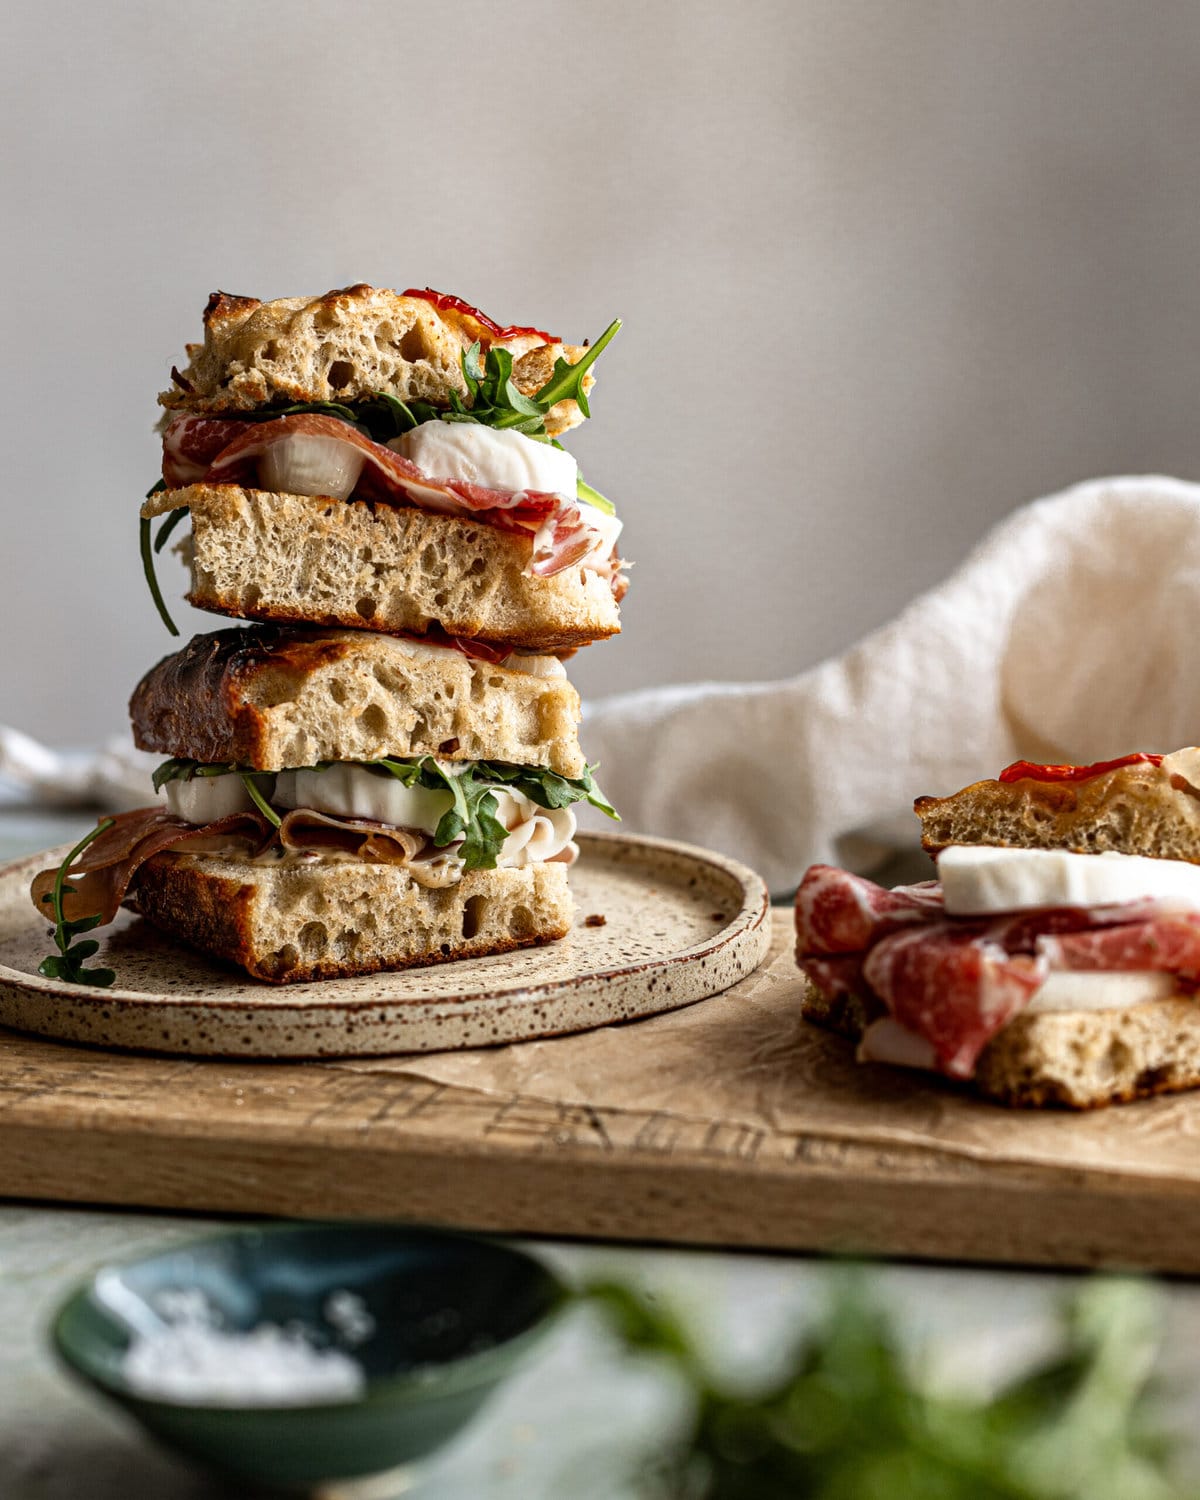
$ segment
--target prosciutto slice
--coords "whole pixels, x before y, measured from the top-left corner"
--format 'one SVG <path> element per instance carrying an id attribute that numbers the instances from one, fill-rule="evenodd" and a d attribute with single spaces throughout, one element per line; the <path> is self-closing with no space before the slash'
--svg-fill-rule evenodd
<path id="1" fill-rule="evenodd" d="M 880 1001 L 896 1023 L 928 1044 L 938 1069 L 956 1078 L 970 1077 L 987 1042 L 1024 1009 L 1051 971 L 1159 971 L 1178 975 L 1186 982 L 1200 981 L 1200 913 L 1181 912 L 1150 900 L 1101 907 L 1042 909 L 994 917 L 956 917 L 945 914 L 939 885 L 932 882 L 888 891 L 869 880 L 820 864 L 807 871 L 796 900 L 797 965 L 828 999 L 846 993 Z"/>
<path id="2" fill-rule="evenodd" d="M 796 896 L 797 952 L 824 956 L 863 951 L 883 934 L 943 912 L 941 886 L 934 881 L 888 890 L 871 881 L 832 866 L 815 864 L 806 872 Z"/>
<path id="3" fill-rule="evenodd" d="M 973 1074 L 980 1052 L 997 1032 L 1023 1010 L 1045 978 L 1049 967 L 1045 958 L 1010 954 L 977 930 L 960 931 L 947 920 L 924 928 L 894 933 L 880 939 L 865 957 L 862 973 L 864 981 L 885 1004 L 898 1024 L 931 1043 L 938 1068 L 952 1077 L 968 1078 Z"/>
<path id="4" fill-rule="evenodd" d="M 374 441 L 343 419 L 316 413 L 304 413 L 255 423 L 221 421 L 185 413 L 174 418 L 164 434 L 164 480 L 170 485 L 201 482 L 252 485 L 257 481 L 258 462 L 272 446 L 300 436 L 330 439 L 353 447 L 364 459 L 354 497 L 475 519 L 501 530 L 532 535 L 533 548 L 528 573 L 547 578 L 586 561 L 590 570 L 612 577 L 616 559 L 593 555 L 601 545 L 602 533 L 587 521 L 579 504 L 571 497 L 531 490 L 511 492 L 428 475 L 404 456 Z"/>
<path id="5" fill-rule="evenodd" d="M 174 417 L 164 431 L 162 475 L 164 483 L 171 489 L 184 487 L 203 480 L 214 457 L 237 438 L 247 428 L 244 421 L 192 415 Z"/>
<path id="6" fill-rule="evenodd" d="M 133 883 L 139 868 L 154 855 L 184 845 L 216 840 L 224 844 L 242 841 L 254 852 L 269 842 L 272 831 L 266 819 L 257 812 L 235 813 L 205 825 L 190 825 L 158 806 L 117 814 L 109 827 L 86 848 L 68 872 L 65 883 L 73 888 L 63 898 L 63 911 L 68 921 L 99 914 L 102 925 L 111 922 Z M 52 869 L 38 873 L 31 886 L 31 898 L 40 915 L 53 922 L 52 902 L 43 898 L 51 896 L 58 871 Z"/>
<path id="7" fill-rule="evenodd" d="M 428 887 L 443 887 L 457 882 L 461 872 L 454 858 L 458 846 L 436 847 L 428 835 L 418 830 L 396 828 L 372 820 L 333 816 L 310 809 L 296 809 L 286 815 L 278 832 L 280 844 L 288 851 L 318 853 L 334 850 L 355 858 L 404 866 L 418 884 Z"/>

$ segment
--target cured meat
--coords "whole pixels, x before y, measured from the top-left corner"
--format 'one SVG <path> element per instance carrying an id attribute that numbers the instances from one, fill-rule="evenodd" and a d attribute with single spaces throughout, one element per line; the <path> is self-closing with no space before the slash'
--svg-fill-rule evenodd
<path id="1" fill-rule="evenodd" d="M 1130 971 L 1145 970 L 1177 973 L 1190 979 L 1200 978 L 1200 913 L 1174 913 L 1113 926 L 1093 927 L 1063 935 L 1049 935 L 1039 939 L 1038 948 L 1052 968 L 1082 971 Z"/>
<path id="2" fill-rule="evenodd" d="M 928 927 L 884 935 L 870 950 L 863 963 L 862 977 L 900 1025 L 931 1043 L 939 1069 L 952 1077 L 969 1078 L 987 1041 L 1023 1009 L 1046 977 L 1049 968 L 1045 958 L 1007 954 L 1004 948 L 975 929 L 958 930 L 947 920 Z"/>
<path id="3" fill-rule="evenodd" d="M 309 809 L 296 809 L 286 814 L 278 832 L 279 842 L 286 850 L 320 852 L 334 850 L 362 859 L 407 867 L 418 884 L 429 887 L 441 887 L 458 882 L 460 870 L 450 857 L 457 853 L 456 846 L 436 847 L 429 836 L 417 830 L 395 828 L 373 820 L 334 816 Z"/>
<path id="4" fill-rule="evenodd" d="M 224 844 L 243 839 L 252 851 L 267 844 L 273 833 L 266 819 L 257 812 L 235 813 L 206 825 L 190 825 L 160 807 L 150 807 L 115 815 L 110 826 L 84 850 L 65 878 L 72 890 L 63 897 L 63 911 L 68 921 L 99 914 L 103 925 L 112 921 L 142 864 L 155 854 L 186 844 L 217 840 Z M 38 912 L 53 923 L 53 911 L 50 901 L 43 899 L 52 893 L 58 869 L 39 872 L 31 885 L 31 897 Z"/>
<path id="5" fill-rule="evenodd" d="M 212 417 L 183 414 L 173 418 L 164 431 L 162 477 L 168 488 L 180 488 L 202 481 L 213 459 L 245 430 L 246 422 Z"/>
<path id="6" fill-rule="evenodd" d="M 299 435 L 331 439 L 352 446 L 364 460 L 354 497 L 474 519 L 502 530 L 532 535 L 533 549 L 528 571 L 532 576 L 549 577 L 577 565 L 609 577 L 614 572 L 615 556 L 598 556 L 603 534 L 588 522 L 579 503 L 570 497 L 539 491 L 502 491 L 462 481 L 429 476 L 407 458 L 370 438 L 343 419 L 317 413 L 303 413 L 254 423 L 221 421 L 185 414 L 173 419 L 164 437 L 164 477 L 168 485 L 201 482 L 255 485 L 259 461 L 271 446 Z"/>
<path id="7" fill-rule="evenodd" d="M 933 881 L 887 890 L 867 879 L 829 865 L 814 865 L 806 872 L 796 895 L 797 953 L 820 955 L 860 952 L 885 933 L 943 912 L 941 885 Z"/>
<path id="8" fill-rule="evenodd" d="M 1093 908 L 1053 908 L 988 918 L 947 916 L 942 906 L 940 886 L 933 882 L 888 891 L 863 878 L 819 864 L 807 871 L 796 897 L 797 964 L 828 999 L 844 994 L 876 997 L 899 1025 L 930 1043 L 939 1069 L 955 1077 L 969 1077 L 986 1042 L 1021 1012 L 1051 971 L 1159 971 L 1180 975 L 1185 982 L 1200 982 L 1200 914 L 1172 910 L 1164 903 L 1147 900 Z"/>

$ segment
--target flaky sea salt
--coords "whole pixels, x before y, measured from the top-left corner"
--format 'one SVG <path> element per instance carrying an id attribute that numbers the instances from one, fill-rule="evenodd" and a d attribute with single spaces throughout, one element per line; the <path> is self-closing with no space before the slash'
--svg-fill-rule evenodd
<path id="1" fill-rule="evenodd" d="M 247 1331 L 222 1328 L 215 1309 L 201 1291 L 165 1293 L 157 1303 L 162 1325 L 135 1333 L 122 1359 L 122 1373 L 132 1389 L 145 1397 L 188 1404 L 220 1406 L 295 1406 L 352 1401 L 363 1393 L 366 1382 L 362 1365 L 341 1349 L 317 1346 L 306 1328 L 262 1323 Z M 358 1322 L 371 1317 L 359 1301 Z"/>

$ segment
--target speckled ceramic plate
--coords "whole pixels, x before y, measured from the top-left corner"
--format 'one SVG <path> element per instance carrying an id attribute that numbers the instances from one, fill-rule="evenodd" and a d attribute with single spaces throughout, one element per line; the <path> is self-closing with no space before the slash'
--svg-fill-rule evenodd
<path id="1" fill-rule="evenodd" d="M 574 931 L 564 940 L 548 946 L 419 969 L 284 987 L 266 986 L 172 942 L 141 919 L 124 912 L 104 933 L 96 960 L 117 970 L 118 986 L 100 991 L 39 977 L 37 964 L 53 948 L 27 894 L 34 873 L 59 863 L 67 846 L 0 869 L 0 1024 L 61 1039 L 179 1054 L 260 1057 L 343 1056 L 432 1051 L 502 1043 L 575 1031 L 668 1010 L 722 991 L 759 966 L 768 951 L 770 933 L 768 892 L 761 878 L 743 864 L 693 846 L 622 834 L 580 834 L 581 858 L 570 875 L 577 909 Z"/>

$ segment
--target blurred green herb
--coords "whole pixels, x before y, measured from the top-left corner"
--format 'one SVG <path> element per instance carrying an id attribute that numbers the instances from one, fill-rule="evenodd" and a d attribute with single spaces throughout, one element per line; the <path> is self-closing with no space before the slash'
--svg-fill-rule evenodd
<path id="1" fill-rule="evenodd" d="M 899 1352 L 895 1331 L 856 1281 L 843 1286 L 827 1318 L 798 1345 L 785 1374 L 754 1397 L 727 1392 L 708 1373 L 683 1325 L 618 1283 L 592 1286 L 585 1294 L 605 1309 L 627 1351 L 658 1356 L 684 1380 L 693 1397 L 694 1423 L 689 1439 L 656 1460 L 644 1476 L 645 1493 L 661 1500 L 1183 1500 L 1168 1476 L 1169 1446 L 1153 1425 L 1155 1391 L 1150 1381 L 1157 1342 L 1157 1307 L 1151 1292 L 1136 1281 L 1096 1281 L 1064 1313 L 1060 1354 L 985 1400 L 956 1399 L 933 1391 L 913 1378 Z"/>
<path id="2" fill-rule="evenodd" d="M 94 939 L 72 942 L 78 935 L 99 926 L 102 917 L 98 914 L 72 920 L 66 919 L 63 909 L 63 896 L 75 893 L 75 887 L 65 883 L 67 874 L 72 864 L 97 837 L 114 824 L 111 818 L 102 821 L 70 850 L 59 866 L 52 891 L 42 895 L 42 901 L 51 905 L 54 921 L 52 932 L 59 953 L 47 957 L 39 964 L 38 971 L 42 976 L 95 987 L 110 987 L 117 977 L 113 970 L 101 967 L 85 968 L 85 960 L 98 952 L 100 944 Z"/>

